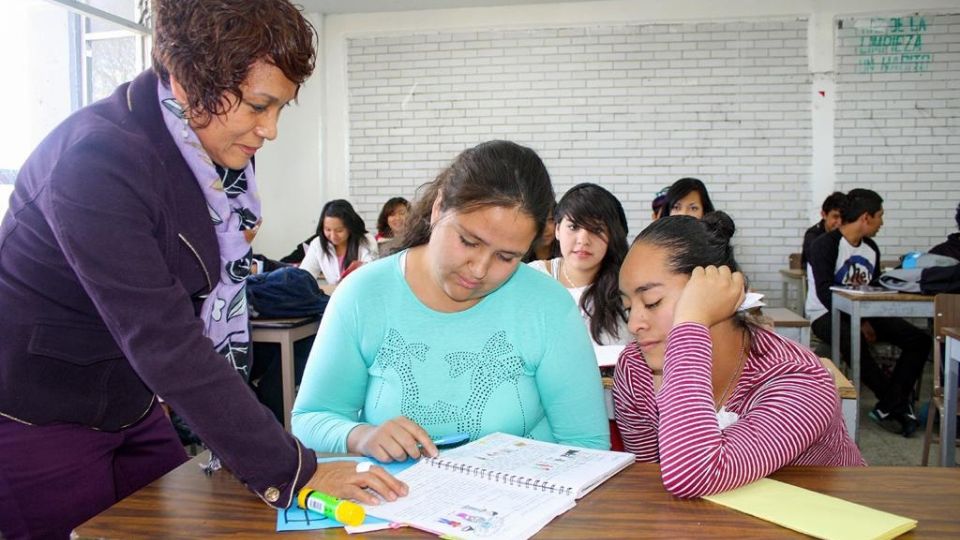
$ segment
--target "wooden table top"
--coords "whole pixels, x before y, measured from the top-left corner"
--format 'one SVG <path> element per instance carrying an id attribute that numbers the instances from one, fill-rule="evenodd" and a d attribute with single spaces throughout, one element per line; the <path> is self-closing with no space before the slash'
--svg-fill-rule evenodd
<path id="1" fill-rule="evenodd" d="M 779 307 L 763 307 L 761 311 L 763 315 L 771 319 L 776 327 L 810 327 L 810 321 L 797 313 L 787 308 Z"/>
<path id="2" fill-rule="evenodd" d="M 797 268 L 787 268 L 779 270 L 780 274 L 785 277 L 797 279 L 802 278 L 805 276 L 804 270 Z"/>
<path id="3" fill-rule="evenodd" d="M 682 500 L 674 498 L 663 489 L 657 464 L 635 464 L 609 480 L 537 534 L 535 538 L 765 538 L 798 538 L 802 535 L 704 500 Z M 203 474 L 195 458 L 76 529 L 81 538 L 259 538 L 275 535 L 276 513 L 247 490 L 227 472 L 220 471 L 208 477 Z M 960 468 L 909 467 L 843 468 L 795 467 L 785 469 L 773 475 L 775 479 L 918 520 L 918 527 L 901 538 L 960 537 Z M 341 529 L 281 533 L 284 540 L 325 537 L 350 538 L 432 538 L 426 533 L 408 528 L 349 536 Z"/>
<path id="4" fill-rule="evenodd" d="M 946 336 L 956 339 L 960 340 L 960 328 L 956 327 L 946 327 L 941 329 L 941 332 Z"/>

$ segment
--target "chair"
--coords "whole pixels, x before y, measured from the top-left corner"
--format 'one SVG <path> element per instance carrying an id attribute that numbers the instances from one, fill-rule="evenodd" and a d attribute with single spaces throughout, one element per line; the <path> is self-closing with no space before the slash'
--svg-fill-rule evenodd
<path id="1" fill-rule="evenodd" d="M 806 270 L 801 267 L 801 253 L 792 253 L 788 255 L 788 266 L 790 269 L 801 270 Z"/>
<path id="2" fill-rule="evenodd" d="M 943 414 L 944 408 L 943 392 L 941 372 L 943 368 L 943 360 L 941 351 L 944 344 L 943 328 L 960 326 L 960 294 L 936 294 L 934 302 L 933 335 L 934 339 L 934 359 L 933 392 L 928 410 L 923 449 L 922 465 L 927 467 L 929 459 L 930 442 L 943 443 L 933 429 L 934 417 Z"/>

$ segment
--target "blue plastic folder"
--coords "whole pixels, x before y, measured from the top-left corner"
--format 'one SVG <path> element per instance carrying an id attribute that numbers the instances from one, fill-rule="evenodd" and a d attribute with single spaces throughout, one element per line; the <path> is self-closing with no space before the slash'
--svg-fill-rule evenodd
<path id="1" fill-rule="evenodd" d="M 294 503 L 290 508 L 277 510 L 277 524 L 276 528 L 277 532 L 312 530 L 330 528 L 343 527 L 344 524 L 313 511 L 300 508 Z M 360 462 L 369 461 L 386 469 L 390 474 L 394 475 L 416 463 L 416 460 L 411 459 L 404 462 L 382 463 L 364 457 L 345 457 L 341 458 L 317 458 L 318 463 L 337 461 L 351 461 Z M 387 521 L 369 516 L 367 516 L 362 525 L 381 524 L 387 524 Z"/>

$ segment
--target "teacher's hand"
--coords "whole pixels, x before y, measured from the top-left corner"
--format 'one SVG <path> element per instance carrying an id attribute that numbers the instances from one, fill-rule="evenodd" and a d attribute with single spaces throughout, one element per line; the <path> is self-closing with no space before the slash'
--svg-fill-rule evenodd
<path id="1" fill-rule="evenodd" d="M 409 458 L 419 459 L 422 454 L 432 458 L 438 455 L 438 450 L 427 432 L 412 420 L 402 416 L 398 416 L 378 426 L 367 424 L 362 424 L 356 427 L 349 433 L 347 441 L 348 450 L 372 457 L 381 462 L 403 461 Z"/>
<path id="2" fill-rule="evenodd" d="M 357 472 L 357 461 L 337 461 L 331 462 L 319 463 L 314 474 L 305 486 L 339 498 L 351 499 L 362 503 L 371 504 L 379 504 L 379 499 L 365 489 L 370 489 L 388 501 L 393 501 L 400 497 L 408 494 L 408 486 L 394 477 L 381 467 L 373 465 L 367 472 Z"/>
<path id="3" fill-rule="evenodd" d="M 742 272 L 733 272 L 726 266 L 710 266 L 706 267 L 695 267 L 680 296 L 674 310 L 674 326 L 686 322 L 694 322 L 702 324 L 708 328 L 732 316 L 745 299 L 744 278 Z"/>

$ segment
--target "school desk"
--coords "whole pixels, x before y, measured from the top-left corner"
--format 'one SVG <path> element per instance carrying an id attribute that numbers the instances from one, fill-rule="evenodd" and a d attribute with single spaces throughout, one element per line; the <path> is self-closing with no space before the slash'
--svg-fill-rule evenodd
<path id="1" fill-rule="evenodd" d="M 281 353 L 281 372 L 284 427 L 290 429 L 291 414 L 295 393 L 295 365 L 294 344 L 298 341 L 316 335 L 319 325 L 319 319 L 315 317 L 300 317 L 298 318 L 272 319 L 251 319 L 251 338 L 252 342 L 280 344 Z"/>
<path id="2" fill-rule="evenodd" d="M 831 330 L 832 341 L 831 348 L 831 358 L 838 361 L 841 357 L 840 347 L 841 313 L 846 313 L 851 317 L 850 334 L 850 358 L 858 361 L 851 361 L 853 376 L 853 384 L 857 392 L 857 411 L 859 411 L 859 401 L 861 393 L 860 334 L 861 318 L 873 317 L 934 318 L 934 297 L 909 293 L 860 294 L 843 291 L 832 291 Z M 855 440 L 859 441 L 859 417 L 855 423 L 856 436 Z"/>
<path id="3" fill-rule="evenodd" d="M 801 314 L 804 313 L 804 307 L 806 299 L 807 288 L 806 283 L 806 276 L 804 270 L 799 268 L 786 268 L 780 270 L 782 290 L 782 296 L 784 304 L 790 306 L 788 301 L 790 288 L 795 285 L 797 288 L 796 300 L 793 304 L 793 311 Z"/>
<path id="4" fill-rule="evenodd" d="M 810 321 L 794 311 L 786 308 L 770 307 L 764 307 L 762 310 L 763 315 L 770 318 L 773 323 L 775 332 L 780 335 L 796 342 L 808 348 L 810 347 Z"/>
<path id="5" fill-rule="evenodd" d="M 348 536 L 342 529 L 275 533 L 276 514 L 223 469 L 207 477 L 197 464 L 207 456 L 205 452 L 77 528 L 80 538 L 254 538 L 275 537 L 285 540 L 325 538 L 437 538 L 426 533 L 408 528 Z M 663 490 L 657 464 L 635 464 L 607 481 L 536 535 L 535 539 L 563 538 L 735 538 L 739 539 L 802 538 L 800 534 L 704 500 L 679 500 Z M 771 478 L 918 520 L 918 527 L 900 538 L 960 538 L 960 469 L 913 467 L 866 467 L 844 468 L 794 467 L 779 471 Z"/>

